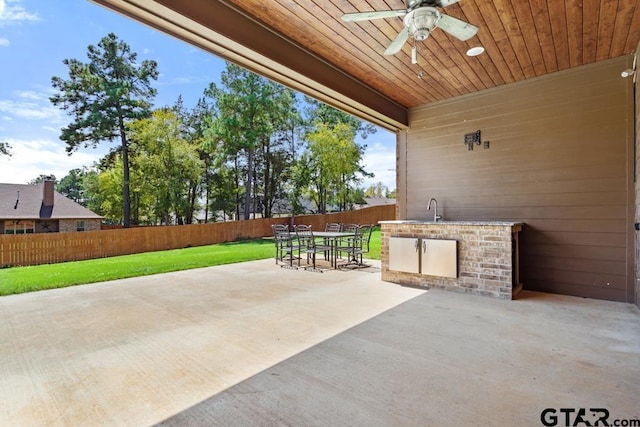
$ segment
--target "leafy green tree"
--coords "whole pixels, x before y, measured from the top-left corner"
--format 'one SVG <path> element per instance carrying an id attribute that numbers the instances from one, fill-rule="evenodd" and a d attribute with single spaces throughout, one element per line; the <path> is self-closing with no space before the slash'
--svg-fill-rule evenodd
<path id="1" fill-rule="evenodd" d="M 292 203 L 296 211 L 301 208 L 298 198 L 302 195 L 313 200 L 319 212 L 325 212 L 329 204 L 333 204 L 340 210 L 351 208 L 361 197 L 354 186 L 359 181 L 360 177 L 373 176 L 365 170 L 361 163 L 366 146 L 355 143 L 355 136 L 360 135 L 364 140 L 369 135 L 376 132 L 376 128 L 372 125 L 364 122 L 355 117 L 334 108 L 311 98 L 305 97 L 304 109 L 307 133 L 306 138 L 307 147 L 292 176 Z M 325 152 L 318 147 L 312 148 L 319 140 L 329 141 L 333 138 L 328 134 L 337 129 L 344 134 L 348 128 L 351 134 L 345 136 L 352 142 L 348 145 L 346 153 L 338 153 L 335 165 L 325 164 L 319 160 L 318 156 L 323 157 Z M 332 176 L 332 170 L 343 168 L 343 173 L 338 177 Z M 357 170 L 352 170 L 350 166 L 354 166 Z M 345 163 L 346 158 L 352 159 Z M 339 146 L 333 148 L 339 150 Z"/>
<path id="2" fill-rule="evenodd" d="M 389 193 L 389 189 L 381 182 L 380 181 L 376 183 L 369 186 L 364 192 L 364 197 L 379 197 L 377 198 L 385 197 Z"/>
<path id="3" fill-rule="evenodd" d="M 29 185 L 33 185 L 41 183 L 45 181 L 53 181 L 56 183 L 58 182 L 56 177 L 52 174 L 47 175 L 45 174 L 40 174 L 39 176 L 33 179 L 28 182 Z"/>
<path id="4" fill-rule="evenodd" d="M 99 213 L 108 219 L 108 221 L 117 224 L 123 224 L 123 218 L 122 201 L 123 195 L 122 190 L 123 172 L 123 166 L 122 159 L 118 158 L 111 168 L 101 172 L 96 177 L 91 188 L 94 193 L 99 194 L 99 197 L 94 200 L 93 203 L 99 203 L 99 206 L 90 208 L 95 212 Z"/>
<path id="5" fill-rule="evenodd" d="M 211 182 L 209 200 L 209 207 L 213 214 L 212 216 L 215 221 L 216 217 L 215 212 L 221 212 L 224 220 L 232 218 L 233 214 L 236 209 L 237 205 L 235 201 L 236 187 L 232 168 L 226 165 L 222 165 L 211 174 L 210 179 Z"/>
<path id="6" fill-rule="evenodd" d="M 81 181 L 81 186 L 83 190 L 82 196 L 83 200 L 83 206 L 100 215 L 103 215 L 101 207 L 102 199 L 98 183 L 99 171 L 95 168 L 83 170 Z"/>
<path id="7" fill-rule="evenodd" d="M 293 91 L 275 83 L 270 82 L 274 89 L 271 106 L 269 111 L 270 121 L 273 127 L 272 135 L 265 135 L 260 140 L 256 158 L 256 179 L 260 184 L 262 196 L 263 212 L 263 217 L 269 217 L 273 215 L 274 204 L 281 200 L 286 199 L 285 191 L 287 182 L 291 175 L 291 169 L 295 163 L 295 151 L 298 144 L 296 138 L 303 121 L 295 107 L 295 95 Z"/>
<path id="8" fill-rule="evenodd" d="M 181 96 L 171 110 L 175 113 L 178 119 L 180 128 L 180 137 L 195 149 L 204 166 L 204 171 L 197 176 L 193 177 L 188 184 L 189 192 L 189 210 L 194 214 L 199 206 L 198 201 L 203 194 L 205 195 L 205 206 L 209 205 L 207 199 L 209 179 L 207 179 L 212 159 L 206 148 L 207 144 L 206 135 L 206 123 L 211 113 L 211 108 L 204 98 L 200 98 L 191 110 L 185 108 Z M 191 223 L 193 214 L 185 218 L 186 223 Z"/>
<path id="9" fill-rule="evenodd" d="M 83 179 L 83 185 L 85 189 L 86 205 L 89 209 L 103 216 L 108 224 L 123 224 L 122 198 L 123 164 L 121 158 L 116 158 L 108 167 L 99 171 L 90 171 Z M 132 224 L 139 224 L 143 223 L 152 224 L 154 218 L 152 208 L 153 204 L 145 192 L 140 190 L 141 172 L 133 167 L 131 172 L 132 216 Z"/>
<path id="10" fill-rule="evenodd" d="M 120 140 L 123 172 L 122 185 L 122 215 L 124 226 L 129 228 L 131 213 L 129 180 L 129 143 L 127 133 L 127 125 L 135 120 L 149 116 L 152 101 L 157 91 L 151 86 L 151 81 L 158 78 L 157 62 L 148 60 L 137 63 L 137 56 L 124 41 L 120 41 L 115 34 L 110 33 L 99 42 L 97 46 L 89 45 L 87 55 L 90 62 L 84 63 L 76 59 L 66 59 L 62 62 L 69 68 L 69 78 L 52 77 L 52 85 L 58 92 L 49 99 L 53 104 L 68 112 L 73 122 L 63 129 L 60 138 L 67 143 L 66 151 L 70 154 L 80 147 L 96 146 L 104 141 Z"/>
<path id="11" fill-rule="evenodd" d="M 363 189 L 359 188 L 355 188 L 353 192 L 353 202 L 362 205 L 366 204 L 365 203 L 365 193 Z"/>
<path id="12" fill-rule="evenodd" d="M 348 203 L 350 184 L 358 182 L 358 174 L 362 169 L 361 162 L 363 153 L 360 148 L 354 141 L 355 136 L 352 127 L 345 123 L 340 123 L 332 127 L 324 124 L 317 124 L 315 132 L 308 135 L 308 146 L 298 167 L 298 180 L 307 190 L 307 195 L 313 200 L 316 205 L 318 213 L 326 213 L 329 204 L 333 202 L 344 209 Z"/>
<path id="13" fill-rule="evenodd" d="M 341 123 L 346 124 L 352 129 L 354 135 L 359 133 L 364 140 L 370 135 L 376 133 L 377 129 L 371 124 L 363 121 L 349 114 L 321 102 L 310 97 L 305 97 L 307 107 L 306 110 L 307 119 L 310 132 L 318 125 L 323 124 L 329 126 L 335 126 Z"/>
<path id="14" fill-rule="evenodd" d="M 256 155 L 260 147 L 270 146 L 271 139 L 281 125 L 280 119 L 286 110 L 282 108 L 282 103 L 293 98 L 281 86 L 238 66 L 228 63 L 221 77 L 221 88 L 212 83 L 204 93 L 214 102 L 214 119 L 210 123 L 210 132 L 212 141 L 218 141 L 222 143 L 224 153 L 231 162 L 238 176 L 244 176 L 244 219 L 249 219 L 252 202 L 257 200 L 258 196 L 254 182 L 259 173 L 256 166 Z M 267 182 L 273 176 L 266 176 L 263 168 L 262 179 Z M 237 157 L 237 153 L 242 153 L 244 158 Z M 267 157 L 261 159 L 266 162 Z M 293 106 L 291 101 L 288 106 Z"/>
<path id="15" fill-rule="evenodd" d="M 222 193 L 228 195 L 229 203 L 233 203 L 236 219 L 240 218 L 240 211 L 243 187 L 241 176 L 243 172 L 242 164 L 241 153 L 230 148 L 231 144 L 224 140 L 227 133 L 224 127 L 224 121 L 219 118 L 219 113 L 215 107 L 212 112 L 212 116 L 206 119 L 206 136 L 205 149 L 211 160 L 206 177 L 209 181 L 209 193 L 211 197 L 212 207 L 215 204 L 226 206 L 226 202 L 213 200 L 220 196 L 221 192 L 215 187 L 221 185 L 225 188 L 230 188 L 232 192 L 228 193 L 224 189 Z"/>
<path id="16" fill-rule="evenodd" d="M 67 175 L 62 178 L 56 186 L 57 191 L 66 197 L 84 206 L 85 206 L 85 201 L 84 196 L 85 190 L 83 180 L 85 173 L 82 169 L 77 168 L 69 171 Z"/>
<path id="17" fill-rule="evenodd" d="M 192 199 L 192 183 L 198 182 L 204 171 L 204 163 L 201 159 L 196 146 L 183 139 L 184 134 L 181 130 L 181 122 L 173 110 L 167 109 L 160 109 L 153 112 L 152 116 L 146 119 L 140 119 L 130 125 L 131 138 L 136 144 L 136 151 L 135 162 L 140 174 L 140 179 L 145 181 L 140 187 L 152 192 L 155 197 L 155 206 L 156 214 L 161 218 L 163 223 L 168 224 L 172 215 L 179 224 L 191 223 L 195 208 Z"/>

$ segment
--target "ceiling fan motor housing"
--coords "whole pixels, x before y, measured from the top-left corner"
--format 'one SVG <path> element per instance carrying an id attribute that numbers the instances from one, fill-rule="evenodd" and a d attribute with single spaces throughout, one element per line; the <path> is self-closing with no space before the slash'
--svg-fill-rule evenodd
<path id="1" fill-rule="evenodd" d="M 430 33 L 435 27 L 441 16 L 440 12 L 436 9 L 432 7 L 423 7 L 418 9 L 417 9 L 410 12 L 405 16 L 404 21 L 405 26 L 409 29 L 409 32 L 416 41 L 424 41 L 430 34 Z"/>
<path id="2" fill-rule="evenodd" d="M 434 6 L 443 7 L 442 1 L 436 0 L 405 0 L 405 3 L 408 11 L 424 6 L 429 6 L 436 7 Z"/>

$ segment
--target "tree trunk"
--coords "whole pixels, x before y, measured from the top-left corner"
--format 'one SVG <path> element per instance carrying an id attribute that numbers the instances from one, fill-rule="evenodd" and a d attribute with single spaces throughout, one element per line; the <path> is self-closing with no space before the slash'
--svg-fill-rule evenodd
<path id="1" fill-rule="evenodd" d="M 244 217 L 245 221 L 250 219 L 251 198 L 253 179 L 254 148 L 247 148 L 247 175 L 245 188 L 246 192 L 245 196 Z"/>
<path id="2" fill-rule="evenodd" d="M 134 206 L 133 217 L 132 221 L 133 225 L 139 225 L 139 194 L 138 192 L 134 192 L 133 199 Z"/>
<path id="3" fill-rule="evenodd" d="M 236 203 L 235 214 L 235 220 L 239 220 L 240 216 L 240 196 L 239 191 L 240 179 L 239 174 L 240 174 L 238 161 L 238 157 L 236 155 L 234 159 L 235 168 L 234 175 L 234 179 L 236 184 L 235 197 L 236 195 L 235 205 Z"/>
<path id="4" fill-rule="evenodd" d="M 209 222 L 209 207 L 210 185 L 209 173 L 210 165 L 210 157 L 206 155 L 205 160 L 205 176 L 204 174 L 205 182 L 205 215 L 204 222 L 207 223 Z"/>
<path id="5" fill-rule="evenodd" d="M 185 219 L 185 224 L 192 224 L 196 208 L 197 195 L 198 191 L 198 183 L 191 183 L 189 190 L 189 208 L 186 214 Z"/>
<path id="6" fill-rule="evenodd" d="M 254 196 L 252 200 L 253 200 L 252 211 L 253 209 L 253 219 L 256 219 L 256 215 L 258 208 L 258 199 L 257 182 L 257 178 L 254 173 L 253 182 L 253 194 Z"/>
<path id="7" fill-rule="evenodd" d="M 272 167 L 270 147 L 268 144 L 266 147 L 266 152 L 264 155 L 264 163 L 265 161 L 264 170 L 263 211 L 262 218 L 271 218 L 271 203 L 273 196 L 271 190 L 271 169 Z"/>
<path id="8" fill-rule="evenodd" d="M 123 121 L 121 117 L 119 121 L 121 141 L 123 166 L 123 222 L 124 228 L 129 228 L 131 224 L 131 210 L 130 199 L 129 182 L 130 178 L 129 173 L 128 145 Z"/>

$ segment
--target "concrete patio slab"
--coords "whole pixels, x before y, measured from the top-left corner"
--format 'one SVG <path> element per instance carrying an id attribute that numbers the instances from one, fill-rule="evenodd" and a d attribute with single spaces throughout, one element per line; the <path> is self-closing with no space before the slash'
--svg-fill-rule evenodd
<path id="1" fill-rule="evenodd" d="M 175 414 L 271 366 L 423 292 L 380 282 L 378 269 L 357 272 L 329 271 L 324 274 L 282 269 L 271 260 L 185 271 L 5 297 L 0 300 L 0 426 L 151 425 Z"/>
<path id="2" fill-rule="evenodd" d="M 354 271 L 327 271 L 323 274 L 282 269 L 266 260 L 0 298 L 0 425 L 22 426 L 111 425 L 238 425 L 467 426 L 542 425 L 540 415 L 545 408 L 555 408 L 561 426 L 568 408 L 606 408 L 613 419 L 640 419 L 640 311 L 631 305 L 525 291 L 517 301 L 507 301 L 442 291 L 425 291 L 382 282 L 377 268 Z"/>

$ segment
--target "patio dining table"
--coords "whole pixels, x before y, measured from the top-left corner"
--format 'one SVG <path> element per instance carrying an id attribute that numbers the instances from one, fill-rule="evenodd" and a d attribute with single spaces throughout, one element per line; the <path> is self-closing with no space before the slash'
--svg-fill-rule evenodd
<path id="1" fill-rule="evenodd" d="M 352 237 L 355 237 L 356 233 L 354 232 L 343 232 L 321 231 L 313 231 L 314 238 L 321 238 L 325 240 L 329 245 L 331 249 L 330 254 L 330 260 L 331 266 L 335 269 L 337 269 L 338 245 L 341 239 Z"/>

